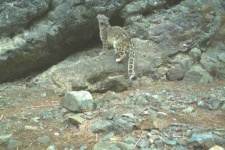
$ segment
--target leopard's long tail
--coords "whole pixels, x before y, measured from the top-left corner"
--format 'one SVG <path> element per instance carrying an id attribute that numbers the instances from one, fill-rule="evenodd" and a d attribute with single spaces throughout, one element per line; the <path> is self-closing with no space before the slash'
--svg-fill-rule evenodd
<path id="1" fill-rule="evenodd" d="M 136 75 L 134 69 L 135 58 L 134 45 L 133 41 L 131 39 L 129 52 L 128 65 L 128 71 L 129 79 L 132 80 L 136 79 Z"/>

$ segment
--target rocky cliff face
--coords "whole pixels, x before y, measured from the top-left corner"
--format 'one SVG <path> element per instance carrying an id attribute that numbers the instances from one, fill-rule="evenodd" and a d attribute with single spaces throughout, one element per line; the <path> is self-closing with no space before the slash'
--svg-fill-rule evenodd
<path id="1" fill-rule="evenodd" d="M 101 44 L 99 41 L 96 15 L 100 13 L 107 15 L 111 18 L 110 23 L 113 25 L 122 25 L 133 39 L 136 49 L 136 67 L 138 74 L 138 78 L 145 77 L 154 79 L 183 80 L 189 83 L 205 83 L 212 82 L 214 78 L 225 79 L 225 60 L 224 41 L 225 35 L 224 2 L 218 1 L 201 0 L 197 2 L 192 0 L 174 1 L 160 0 L 162 1 L 154 0 L 145 1 L 139 0 L 116 0 L 112 1 L 94 0 L 63 1 L 59 0 L 50 1 L 46 0 L 39 1 L 35 0 L 29 1 L 9 1 L 0 2 L 0 29 L 1 33 L 0 46 L 0 82 L 9 81 L 24 76 L 33 71 L 42 70 L 59 62 L 59 63 L 35 78 L 33 81 L 47 87 L 53 87 L 61 91 L 65 91 L 73 89 L 79 90 L 84 89 L 94 91 L 104 91 L 109 89 L 116 90 L 118 86 L 120 91 L 126 89 L 131 84 L 127 80 L 127 73 L 126 61 L 120 64 L 115 63 L 113 51 L 109 51 L 106 55 L 98 55 L 101 49 Z M 100 45 L 96 47 L 92 45 L 88 48 L 84 48 L 91 43 L 96 43 Z M 72 53 L 74 54 L 65 60 L 61 61 Z"/>
<path id="2" fill-rule="evenodd" d="M 98 13 L 102 13 L 107 11 L 108 14 L 113 14 L 125 5 L 125 1 L 116 1 L 112 2 L 98 1 L 86 1 L 82 0 L 76 1 L 65 0 L 67 1 L 57 0 L 52 1 L 46 0 L 32 0 L 30 1 L 11 1 L 1 2 L 0 9 L 0 30 L 1 34 L 0 45 L 0 61 L 1 73 L 0 82 L 9 81 L 22 76 L 35 70 L 46 68 L 62 60 L 72 52 L 78 51 L 90 41 L 97 32 L 98 29 L 95 17 Z"/>

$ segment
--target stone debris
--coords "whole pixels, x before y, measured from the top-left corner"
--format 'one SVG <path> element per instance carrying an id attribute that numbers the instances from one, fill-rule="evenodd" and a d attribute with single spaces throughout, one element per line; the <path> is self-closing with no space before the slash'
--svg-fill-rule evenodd
<path id="1" fill-rule="evenodd" d="M 69 91 L 71 92 L 67 92 L 65 96 L 63 97 L 65 98 L 62 98 L 60 105 L 65 108 L 71 111 L 76 112 L 81 112 L 91 110 L 94 108 L 94 101 L 92 95 L 87 91 Z"/>

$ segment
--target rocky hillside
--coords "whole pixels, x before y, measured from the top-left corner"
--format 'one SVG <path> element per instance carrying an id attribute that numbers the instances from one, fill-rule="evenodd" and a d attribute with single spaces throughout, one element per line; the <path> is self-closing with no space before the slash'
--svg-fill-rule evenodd
<path id="1" fill-rule="evenodd" d="M 114 0 L 31 0 L 27 1 L 13 0 L 0 0 L 0 120 L 0 149 L 55 150 L 112 150 L 188 150 L 192 149 L 199 150 L 223 150 L 225 146 L 225 54 L 225 0 L 219 0 Z M 116 64 L 114 52 L 112 49 L 101 55 L 102 45 L 99 35 L 98 23 L 96 18 L 97 14 L 103 14 L 110 18 L 110 25 L 123 27 L 131 38 L 135 47 L 135 70 L 137 74 L 137 79 L 133 81 L 129 80 L 127 74 L 127 60 Z"/>
<path id="2" fill-rule="evenodd" d="M 114 92 L 110 91 L 102 94 L 85 91 L 68 91 L 63 97 L 59 97 L 51 91 L 43 89 L 29 81 L 24 80 L 0 85 L 0 150 L 12 149 L 43 150 L 109 150 L 113 149 L 120 150 L 204 150 L 223 150 L 225 139 L 225 82 L 215 82 L 207 84 L 185 84 L 173 81 L 167 82 L 153 82 L 145 79 L 141 85 L 124 92 Z"/>

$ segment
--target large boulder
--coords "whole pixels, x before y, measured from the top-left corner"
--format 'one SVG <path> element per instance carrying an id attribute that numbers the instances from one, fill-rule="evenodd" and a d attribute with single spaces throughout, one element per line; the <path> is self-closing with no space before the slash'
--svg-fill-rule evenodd
<path id="1" fill-rule="evenodd" d="M 186 73 L 184 76 L 184 82 L 187 83 L 209 83 L 213 81 L 213 79 L 211 75 L 204 69 L 199 65 L 194 65 L 196 66 L 191 67 Z"/>
<path id="2" fill-rule="evenodd" d="M 172 65 L 171 66 L 166 74 L 167 79 L 170 80 L 179 80 L 183 79 L 185 73 L 191 68 L 194 63 L 193 59 L 190 56 L 182 54 L 178 54 L 170 61 L 172 61 Z"/>
<path id="3" fill-rule="evenodd" d="M 34 78 L 33 81 L 43 87 L 48 88 L 54 89 L 56 93 L 64 94 L 68 91 L 75 90 L 86 90 L 94 92 L 103 92 L 109 90 L 115 91 L 117 92 L 127 90 L 131 82 L 128 78 L 127 67 L 127 60 L 120 63 L 115 62 L 115 55 L 113 50 L 108 50 L 105 54 L 99 55 L 101 48 L 100 48 L 95 48 L 88 51 L 83 51 L 69 57 L 67 59 L 52 67 L 48 70 Z M 155 52 L 151 47 L 148 42 L 138 39 L 133 39 L 136 44 L 137 53 L 135 57 L 136 67 L 135 65 L 135 70 L 138 76 L 142 76 L 145 75 L 151 77 L 150 69 L 154 72 L 154 68 L 155 68 L 162 63 L 160 56 L 160 53 Z M 142 49 L 139 48 L 142 46 Z"/>
<path id="4" fill-rule="evenodd" d="M 225 58 L 224 45 L 222 44 L 218 44 L 216 48 L 211 48 L 209 47 L 206 52 L 205 52 L 201 55 L 201 59 L 200 62 L 206 71 L 210 73 L 212 76 L 221 78 L 225 79 L 225 71 L 224 73 L 225 67 Z"/>
<path id="5" fill-rule="evenodd" d="M 92 95 L 87 91 L 69 91 L 71 92 L 67 92 L 65 96 L 62 99 L 60 105 L 65 108 L 69 110 L 70 111 L 77 112 L 81 112 L 91 110 L 94 108 L 94 101 Z"/>

